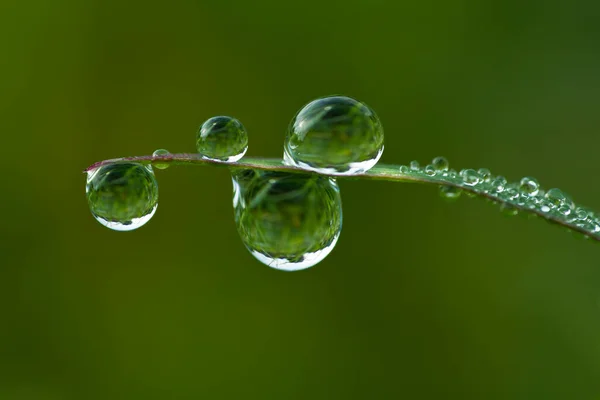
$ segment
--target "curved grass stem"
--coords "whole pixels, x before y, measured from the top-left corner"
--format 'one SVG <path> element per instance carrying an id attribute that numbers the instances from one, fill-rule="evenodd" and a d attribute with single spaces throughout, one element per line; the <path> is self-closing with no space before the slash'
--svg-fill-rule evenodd
<path id="1" fill-rule="evenodd" d="M 536 215 L 551 223 L 559 225 L 600 243 L 600 219 L 589 210 L 574 205 L 561 209 L 557 205 L 553 211 L 552 204 L 545 205 L 543 197 L 527 197 L 528 201 L 524 201 L 525 196 L 508 197 L 500 192 L 492 190 L 490 184 L 467 184 L 463 178 L 457 174 L 441 173 L 429 174 L 422 168 L 412 169 L 395 165 L 378 164 L 367 172 L 348 176 L 323 173 L 322 175 L 330 176 L 342 179 L 356 179 L 379 180 L 395 182 L 408 182 L 428 184 L 455 188 L 460 190 L 491 201 L 513 211 Z M 96 163 L 87 168 L 84 173 L 103 166 L 116 163 L 133 162 L 144 164 L 181 165 L 198 165 L 286 172 L 292 173 L 315 174 L 318 173 L 283 164 L 281 159 L 274 159 L 247 157 L 233 163 L 208 160 L 197 154 L 180 153 L 161 156 L 142 156 L 119 158 L 102 161 Z"/>

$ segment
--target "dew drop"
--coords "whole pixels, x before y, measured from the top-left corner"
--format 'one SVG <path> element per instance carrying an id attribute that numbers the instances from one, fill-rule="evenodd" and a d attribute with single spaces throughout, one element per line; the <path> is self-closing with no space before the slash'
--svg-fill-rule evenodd
<path id="1" fill-rule="evenodd" d="M 233 171 L 234 205 L 235 222 L 242 241 L 253 256 L 266 265 L 279 270 L 294 271 L 311 267 L 325 258 L 333 249 L 340 235 L 342 224 L 342 209 L 339 189 L 335 179 L 322 176 L 251 170 Z"/>
<path id="2" fill-rule="evenodd" d="M 563 193 L 560 189 L 552 188 L 545 194 L 545 197 L 553 206 L 558 207 L 565 205 L 569 206 L 571 209 L 574 206 L 571 199 Z"/>
<path id="3" fill-rule="evenodd" d="M 519 190 L 524 194 L 530 196 L 535 196 L 538 194 L 539 190 L 539 184 L 536 179 L 529 177 L 525 177 L 520 180 Z"/>
<path id="4" fill-rule="evenodd" d="M 462 192 L 463 191 L 459 188 L 452 186 L 440 186 L 440 196 L 446 199 L 451 200 L 455 200 L 459 198 Z"/>
<path id="5" fill-rule="evenodd" d="M 477 185 L 480 181 L 480 177 L 476 170 L 470 169 L 463 169 L 460 173 L 460 175 L 463 179 L 463 183 L 469 186 L 473 186 Z"/>
<path id="6" fill-rule="evenodd" d="M 209 119 L 202 124 L 198 130 L 196 137 L 196 149 L 204 158 L 216 161 L 235 162 L 242 158 L 246 152 L 248 147 L 248 136 L 246 130 L 239 120 L 226 116 L 217 116 Z"/>
<path id="7" fill-rule="evenodd" d="M 490 170 L 485 168 L 481 168 L 477 171 L 480 176 L 482 181 L 487 183 L 491 181 L 492 175 Z"/>
<path id="8" fill-rule="evenodd" d="M 362 102 L 343 96 L 332 96 L 317 99 L 304 106 L 291 121 L 284 145 L 284 162 L 289 165 L 324 173 L 347 175 L 365 172 L 374 166 L 381 156 L 384 149 L 384 134 L 382 125 L 375 112 Z"/>
<path id="9" fill-rule="evenodd" d="M 436 170 L 434 166 L 432 165 L 427 165 L 424 170 L 425 174 L 429 176 L 433 176 L 436 174 Z"/>
<path id="10" fill-rule="evenodd" d="M 567 205 L 562 205 L 558 208 L 558 212 L 563 215 L 566 216 L 570 215 L 572 211 L 570 207 Z"/>
<path id="11" fill-rule="evenodd" d="M 147 223 L 153 216 L 158 206 L 158 185 L 151 167 L 135 163 L 120 163 L 103 166 L 87 173 L 86 194 L 91 213 L 101 224 L 111 229 L 119 231 L 129 231 L 140 227 Z"/>
<path id="12" fill-rule="evenodd" d="M 401 165 L 399 168 L 400 173 L 406 174 L 407 173 L 411 170 L 410 169 L 409 167 L 405 165 Z"/>
<path id="13" fill-rule="evenodd" d="M 492 191 L 499 193 L 503 192 L 507 184 L 507 179 L 502 176 L 497 176 L 496 178 L 492 180 L 491 185 L 492 187 Z"/>
<path id="14" fill-rule="evenodd" d="M 410 162 L 410 169 L 413 171 L 419 171 L 420 169 L 420 165 L 418 161 L 414 160 Z"/>
<path id="15" fill-rule="evenodd" d="M 153 152 L 153 157 L 162 157 L 170 155 L 170 151 L 163 149 L 158 149 Z M 170 166 L 166 163 L 163 164 L 159 163 L 155 163 L 154 166 L 155 167 L 162 170 L 166 169 Z"/>
<path id="16" fill-rule="evenodd" d="M 448 171 L 449 167 L 449 163 L 447 159 L 444 157 L 439 156 L 441 157 L 437 157 L 432 160 L 432 165 L 435 170 L 440 171 Z"/>

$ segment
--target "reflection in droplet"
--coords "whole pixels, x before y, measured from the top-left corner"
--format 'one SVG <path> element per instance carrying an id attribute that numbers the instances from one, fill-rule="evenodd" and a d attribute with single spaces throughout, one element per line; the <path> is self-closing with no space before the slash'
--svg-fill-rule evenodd
<path id="1" fill-rule="evenodd" d="M 89 172 L 87 177 L 86 192 L 89 206 L 93 216 L 103 225 L 111 229 L 119 231 L 129 231 L 141 227 L 151 219 L 158 207 L 158 186 L 151 167 L 135 163 L 119 163 L 101 167 Z"/>
<path id="2" fill-rule="evenodd" d="M 261 262 L 273 268 L 289 271 L 301 270 L 312 266 L 324 259 L 333 249 L 341 232 L 342 222 L 342 210 L 340 192 L 335 180 L 324 176 L 252 170 L 233 170 L 234 195 L 233 200 L 236 225 L 242 241 L 251 253 Z"/>

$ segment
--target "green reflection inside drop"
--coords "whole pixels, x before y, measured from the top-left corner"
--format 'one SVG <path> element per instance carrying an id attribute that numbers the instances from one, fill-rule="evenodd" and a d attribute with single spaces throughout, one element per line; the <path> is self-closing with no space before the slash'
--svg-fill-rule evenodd
<path id="1" fill-rule="evenodd" d="M 352 98 L 341 96 L 332 96 L 315 100 L 303 107 L 291 121 L 284 145 L 284 159 L 287 164 L 318 172 L 345 175 L 360 173 L 368 170 L 374 166 L 381 156 L 384 148 L 384 134 L 382 125 L 375 112 L 365 104 Z"/>
<path id="2" fill-rule="evenodd" d="M 336 181 L 332 178 L 320 176 L 255 170 L 233 170 L 232 175 L 234 192 L 233 201 L 235 220 L 239 234 L 243 242 L 253 256 L 266 265 L 279 270 L 294 271 L 311 267 L 325 258 L 333 249 L 340 235 L 342 224 L 342 210 L 340 193 Z"/>
<path id="3" fill-rule="evenodd" d="M 234 162 L 242 158 L 246 152 L 248 147 L 248 136 L 245 128 L 240 121 L 234 118 L 226 116 L 217 116 L 211 118 L 203 123 L 198 130 L 196 137 L 196 147 L 198 152 L 207 159 L 219 161 Z"/>
<path id="4" fill-rule="evenodd" d="M 86 188 L 88 204 L 93 215 L 101 224 L 111 229 L 119 231 L 129 231 L 140 227 L 147 223 L 153 216 L 158 206 L 158 185 L 151 167 L 135 163 L 120 163 L 100 167 L 88 173 Z"/>

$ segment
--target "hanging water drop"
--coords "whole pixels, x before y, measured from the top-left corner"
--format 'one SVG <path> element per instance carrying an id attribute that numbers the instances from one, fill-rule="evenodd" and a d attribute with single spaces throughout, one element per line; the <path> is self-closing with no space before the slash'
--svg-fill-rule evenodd
<path id="1" fill-rule="evenodd" d="M 89 172 L 87 177 L 86 192 L 89 208 L 96 220 L 108 228 L 119 231 L 129 231 L 141 227 L 151 219 L 158 207 L 158 186 L 151 167 L 135 163 L 119 163 L 101 167 Z"/>
<path id="2" fill-rule="evenodd" d="M 234 170 L 233 175 L 235 220 L 239 234 L 243 242 L 253 256 L 266 265 L 280 270 L 293 271 L 304 269 L 312 266 L 324 259 L 333 249 L 341 232 L 342 222 L 342 210 L 340 193 L 336 180 L 323 176 L 251 170 Z"/>
<path id="3" fill-rule="evenodd" d="M 380 158 L 384 148 L 384 135 L 382 125 L 376 114 L 365 104 L 349 97 L 339 96 L 331 96 L 315 100 L 304 106 L 291 121 L 284 145 L 284 160 L 286 164 L 324 173 L 347 175 L 365 172 L 374 166 Z"/>
<path id="4" fill-rule="evenodd" d="M 235 162 L 242 158 L 246 152 L 248 147 L 248 136 L 246 130 L 239 120 L 226 116 L 217 116 L 209 119 L 202 124 L 199 129 L 196 136 L 196 148 L 198 152 L 207 159 L 216 161 Z"/>
<path id="5" fill-rule="evenodd" d="M 463 191 L 459 188 L 452 186 L 440 186 L 440 196 L 448 200 L 455 200 L 459 198 L 462 192 Z"/>
<path id="6" fill-rule="evenodd" d="M 163 149 L 158 149 L 153 152 L 153 157 L 160 157 L 169 156 L 170 154 L 169 150 Z M 166 169 L 170 166 L 169 165 L 168 163 L 155 163 L 154 166 L 155 167 L 162 170 Z"/>
<path id="7" fill-rule="evenodd" d="M 480 181 L 480 177 L 476 170 L 470 169 L 463 169 L 460 173 L 460 175 L 463 179 L 463 183 L 468 186 L 473 186 L 477 185 Z"/>
<path id="8" fill-rule="evenodd" d="M 441 157 L 437 157 L 432 160 L 432 165 L 435 170 L 440 171 L 447 171 L 449 168 L 449 164 L 448 160 L 444 157 L 439 156 Z"/>
<path id="9" fill-rule="evenodd" d="M 529 177 L 525 177 L 520 180 L 519 190 L 524 194 L 530 196 L 535 196 L 538 194 L 539 190 L 539 184 L 536 179 Z"/>

